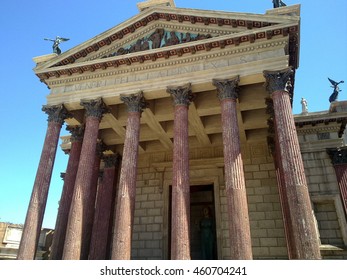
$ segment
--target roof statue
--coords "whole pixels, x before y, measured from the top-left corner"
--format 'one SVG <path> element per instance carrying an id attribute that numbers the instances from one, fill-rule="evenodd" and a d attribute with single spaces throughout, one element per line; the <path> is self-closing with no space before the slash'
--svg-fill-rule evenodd
<path id="1" fill-rule="evenodd" d="M 304 115 L 308 114 L 308 104 L 306 99 L 302 97 L 301 100 L 302 109 L 302 113 L 300 113 Z"/>
<path id="2" fill-rule="evenodd" d="M 277 8 L 282 7 L 287 5 L 282 1 L 280 0 L 274 0 L 272 1 L 273 3 L 273 8 Z"/>
<path id="3" fill-rule="evenodd" d="M 341 91 L 338 86 L 340 83 L 344 83 L 344 81 L 336 82 L 335 81 L 330 79 L 329 77 L 328 79 L 332 85 L 331 87 L 335 89 L 334 90 L 330 97 L 329 96 L 329 101 L 330 103 L 336 101 L 338 97 L 339 92 Z"/>
<path id="4" fill-rule="evenodd" d="M 59 44 L 62 42 L 67 41 L 70 39 L 60 37 L 58 36 L 57 35 L 55 39 L 51 39 L 45 38 L 43 39 L 46 40 L 54 42 L 52 47 L 53 49 L 53 53 L 55 53 L 59 55 L 60 53 L 61 55 L 61 49 L 59 48 Z"/>

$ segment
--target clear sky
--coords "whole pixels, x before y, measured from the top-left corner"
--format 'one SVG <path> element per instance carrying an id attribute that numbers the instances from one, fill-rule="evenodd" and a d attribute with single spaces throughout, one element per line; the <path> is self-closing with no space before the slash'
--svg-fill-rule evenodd
<path id="1" fill-rule="evenodd" d="M 36 66 L 31 58 L 51 53 L 53 44 L 42 39 L 58 36 L 70 38 L 70 40 L 61 44 L 61 50 L 65 51 L 117 25 L 138 13 L 136 3 L 141 0 L 104 0 L 92 1 L 88 0 L 58 1 L 34 0 L 29 1 L 13 0 L 9 1 L 1 1 L 0 32 L 1 39 L 0 50 L 1 63 L 0 70 L 1 83 L 0 88 L 0 150 L 0 222 L 24 223 L 47 127 L 47 115 L 41 111 L 42 105 L 46 104 L 46 97 L 49 93 L 47 87 L 39 81 L 32 70 Z M 346 80 L 345 84 L 340 85 L 341 92 L 338 100 L 347 99 L 347 0 L 341 0 L 283 0 L 288 5 L 301 4 L 301 24 L 300 67 L 296 73 L 294 113 L 301 113 L 300 98 L 305 97 L 308 102 L 309 112 L 326 110 L 330 107 L 328 99 L 332 91 L 327 76 L 337 81 Z M 267 10 L 272 8 L 272 0 L 174 0 L 177 7 L 264 14 Z M 63 182 L 60 177 L 60 173 L 65 171 L 68 158 L 58 147 L 43 227 L 54 228 L 56 215 Z M 67 134 L 64 126 L 61 135 Z"/>

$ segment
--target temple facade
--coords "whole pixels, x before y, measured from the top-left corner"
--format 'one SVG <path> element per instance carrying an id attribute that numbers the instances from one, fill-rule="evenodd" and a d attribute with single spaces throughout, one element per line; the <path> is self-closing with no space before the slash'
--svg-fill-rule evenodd
<path id="1" fill-rule="evenodd" d="M 59 55 L 53 54 L 34 58 L 36 76 L 51 89 L 43 109 L 48 116 L 47 132 L 28 210 L 17 259 L 34 259 L 45 210 L 50 181 L 61 128 L 65 123 L 68 131 L 63 139 L 62 149 L 69 154 L 50 258 L 67 260 L 88 259 L 318 259 L 324 257 L 345 256 L 344 246 L 347 239 L 340 234 L 339 246 L 330 246 L 323 254 L 322 245 L 335 244 L 328 236 L 322 243 L 322 231 L 331 226 L 326 220 L 336 220 L 341 231 L 346 222 L 342 197 L 336 179 L 340 177 L 341 185 L 346 184 L 344 169 L 336 169 L 336 175 L 325 150 L 324 163 L 330 164 L 331 194 L 322 198 L 319 187 L 311 191 L 305 172 L 314 153 L 307 142 L 305 128 L 312 123 L 299 118 L 312 118 L 310 114 L 294 118 L 292 111 L 292 100 L 295 89 L 295 71 L 299 66 L 300 28 L 300 5 L 272 9 L 263 14 L 253 14 L 177 8 L 172 0 L 153 0 L 137 4 L 140 12 L 130 19 Z M 340 216 L 325 218 L 325 206 L 339 210 Z M 332 120 L 325 127 L 339 127 L 339 140 L 343 133 L 340 121 Z M 309 146 L 302 156 L 299 139 L 304 147 Z M 309 196 L 312 191 L 320 195 Z M 317 223 L 317 213 L 321 220 Z"/>

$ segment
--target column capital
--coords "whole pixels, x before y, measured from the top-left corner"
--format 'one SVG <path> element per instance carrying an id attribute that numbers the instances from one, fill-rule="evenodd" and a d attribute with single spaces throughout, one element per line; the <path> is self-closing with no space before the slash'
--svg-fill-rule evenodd
<path id="1" fill-rule="evenodd" d="M 96 148 L 96 153 L 98 157 L 102 158 L 103 156 L 103 152 L 107 150 L 108 149 L 106 145 L 102 140 L 103 139 L 97 139 Z"/>
<path id="2" fill-rule="evenodd" d="M 330 157 L 331 161 L 333 165 L 343 164 L 347 164 L 347 148 L 345 147 L 341 147 L 339 148 L 331 148 L 327 149 L 327 152 Z"/>
<path id="3" fill-rule="evenodd" d="M 167 89 L 167 93 L 168 93 L 173 97 L 175 106 L 176 105 L 184 105 L 189 106 L 194 97 L 194 96 L 191 90 L 191 83 L 188 83 L 188 84 L 181 86 L 168 86 Z"/>
<path id="4" fill-rule="evenodd" d="M 218 96 L 218 97 L 220 101 L 226 99 L 237 99 L 239 91 L 238 84 L 240 80 L 239 76 L 238 76 L 228 79 L 213 79 L 212 81 L 213 85 L 217 88 Z"/>
<path id="5" fill-rule="evenodd" d="M 98 98 L 96 99 L 83 99 L 80 101 L 80 105 L 84 107 L 86 111 L 85 113 L 86 117 L 95 117 L 101 119 L 104 113 L 105 113 L 109 110 L 108 109 L 106 105 L 103 101 L 102 98 Z"/>
<path id="6" fill-rule="evenodd" d="M 61 105 L 43 105 L 42 107 L 42 111 L 44 111 L 48 116 L 48 122 L 55 122 L 60 124 L 61 126 L 64 122 L 64 120 L 70 116 L 70 114 L 66 109 L 63 104 L 59 104 Z"/>
<path id="7" fill-rule="evenodd" d="M 70 132 L 71 134 L 70 141 L 73 142 L 81 142 L 83 140 L 84 130 L 84 125 L 68 125 L 67 127 L 66 125 L 66 130 Z"/>
<path id="8" fill-rule="evenodd" d="M 147 106 L 147 104 L 144 98 L 143 93 L 141 90 L 140 92 L 139 92 L 135 94 L 125 95 L 121 95 L 120 98 L 128 107 L 128 112 L 137 112 L 142 113 L 142 112 Z"/>
<path id="9" fill-rule="evenodd" d="M 266 80 L 266 81 L 265 85 L 267 90 L 271 95 L 273 92 L 280 91 L 285 91 L 289 92 L 289 88 L 291 85 L 291 79 L 294 74 L 293 68 L 289 67 L 281 70 L 271 71 L 263 71 L 263 74 Z"/>
<path id="10" fill-rule="evenodd" d="M 114 167 L 118 165 L 120 160 L 120 156 L 117 152 L 117 154 L 104 155 L 103 158 L 103 160 L 105 164 L 105 168 L 110 168 Z"/>

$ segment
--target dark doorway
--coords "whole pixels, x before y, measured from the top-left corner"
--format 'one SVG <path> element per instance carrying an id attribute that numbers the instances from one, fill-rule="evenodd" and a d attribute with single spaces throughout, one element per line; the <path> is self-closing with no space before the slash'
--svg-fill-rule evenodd
<path id="1" fill-rule="evenodd" d="M 190 187 L 190 229 L 191 259 L 194 260 L 210 259 L 214 260 L 218 258 L 217 255 L 216 228 L 214 190 L 213 185 L 197 185 Z M 171 219 L 172 211 L 171 207 L 172 191 L 172 186 L 170 186 L 169 205 L 169 249 L 168 251 L 170 260 L 171 244 Z"/>

